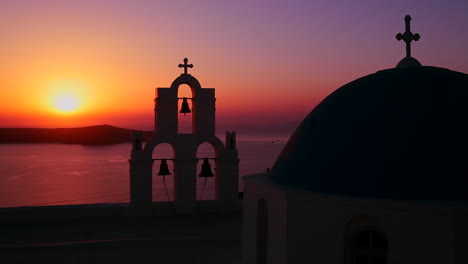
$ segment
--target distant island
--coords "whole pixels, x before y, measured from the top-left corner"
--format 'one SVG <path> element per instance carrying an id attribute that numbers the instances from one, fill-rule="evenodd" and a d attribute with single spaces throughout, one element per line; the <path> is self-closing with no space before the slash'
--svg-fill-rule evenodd
<path id="1" fill-rule="evenodd" d="M 71 144 L 94 145 L 103 145 L 123 143 L 131 143 L 131 132 L 136 130 L 121 128 L 105 124 L 101 125 L 73 128 L 0 128 L 0 144 L 29 143 L 56 143 Z M 219 126 L 218 131 L 228 131 L 235 130 L 239 135 L 285 136 L 289 136 L 297 126 L 299 122 L 290 122 L 286 123 L 267 125 L 239 124 L 231 126 Z M 153 135 L 155 131 L 143 131 L 143 140 L 148 141 Z"/>
<path id="2" fill-rule="evenodd" d="M 135 130 L 116 127 L 109 125 L 96 125 L 98 126 L 93 126 L 74 128 L 0 128 L 0 144 L 17 143 L 56 143 L 71 144 L 94 145 L 104 145 L 131 142 L 131 132 Z M 153 135 L 153 131 L 143 131 L 143 138 L 146 142 Z"/>

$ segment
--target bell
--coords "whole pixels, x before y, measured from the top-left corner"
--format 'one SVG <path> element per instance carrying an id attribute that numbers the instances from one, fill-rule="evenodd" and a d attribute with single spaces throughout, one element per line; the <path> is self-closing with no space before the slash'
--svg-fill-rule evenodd
<path id="1" fill-rule="evenodd" d="M 161 159 L 160 169 L 158 173 L 159 176 L 162 176 L 171 175 L 171 174 L 168 167 L 166 159 Z"/>
<path id="2" fill-rule="evenodd" d="M 186 97 L 183 97 L 183 100 L 181 108 L 180 113 L 183 113 L 185 115 L 187 113 L 191 113 L 191 111 L 188 104 L 187 99 Z"/>
<path id="3" fill-rule="evenodd" d="M 208 160 L 208 158 L 205 158 L 203 163 L 202 166 L 200 174 L 199 173 L 198 177 L 206 177 L 204 178 L 210 177 L 214 177 L 214 175 L 211 170 L 211 166 Z"/>

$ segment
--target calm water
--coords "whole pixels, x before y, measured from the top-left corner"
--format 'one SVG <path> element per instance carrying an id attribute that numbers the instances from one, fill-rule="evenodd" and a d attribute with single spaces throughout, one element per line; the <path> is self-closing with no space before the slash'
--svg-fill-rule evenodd
<path id="1" fill-rule="evenodd" d="M 128 202 L 129 198 L 129 161 L 131 144 L 122 144 L 106 146 L 91 146 L 52 144 L 6 144 L 0 146 L 1 151 L 0 162 L 0 207 L 7 207 L 37 205 L 44 205 Z M 244 137 L 237 140 L 240 160 L 240 176 L 264 171 L 272 166 L 288 137 Z M 153 201 L 160 201 L 173 200 L 172 189 L 174 179 L 170 176 L 166 176 L 165 188 L 161 177 L 153 176 Z M 198 178 L 197 191 L 197 199 L 214 199 L 214 178 L 209 178 L 205 185 L 204 178 Z M 157 147 L 153 154 L 153 158 L 172 158 L 172 152 L 169 146 L 164 144 Z M 205 143 L 199 147 L 197 157 L 214 157 L 214 151 L 209 143 Z M 153 166 L 153 173 L 157 174 L 159 167 L 157 160 Z M 197 175 L 199 173 L 202 162 L 199 162 Z M 172 164 L 169 160 L 168 165 L 172 172 Z M 239 187 L 242 189 L 242 180 Z"/>

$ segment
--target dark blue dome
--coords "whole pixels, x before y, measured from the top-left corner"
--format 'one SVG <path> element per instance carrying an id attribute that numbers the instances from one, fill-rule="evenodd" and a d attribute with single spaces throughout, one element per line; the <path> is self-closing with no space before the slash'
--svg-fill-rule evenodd
<path id="1" fill-rule="evenodd" d="M 270 175 L 272 179 L 278 183 L 315 192 L 362 197 L 397 199 L 468 201 L 468 74 L 435 67 L 415 67 L 384 70 L 358 79 L 336 90 L 326 98 L 307 116 L 296 130 L 274 164 Z"/>

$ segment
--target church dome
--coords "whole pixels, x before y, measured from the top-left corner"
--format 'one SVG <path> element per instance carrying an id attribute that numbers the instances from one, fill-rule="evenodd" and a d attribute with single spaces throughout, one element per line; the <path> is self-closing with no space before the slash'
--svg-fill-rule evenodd
<path id="1" fill-rule="evenodd" d="M 321 102 L 302 122 L 293 134 L 276 161 L 269 176 L 277 183 L 314 192 L 369 198 L 420 200 L 435 200 L 468 201 L 468 75 L 442 68 L 422 66 L 415 67 L 388 69 L 358 79 L 336 90 Z"/>
<path id="2" fill-rule="evenodd" d="M 420 62 L 416 59 L 412 57 L 405 57 L 398 63 L 396 67 L 399 68 L 417 67 L 422 66 Z"/>

